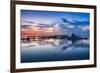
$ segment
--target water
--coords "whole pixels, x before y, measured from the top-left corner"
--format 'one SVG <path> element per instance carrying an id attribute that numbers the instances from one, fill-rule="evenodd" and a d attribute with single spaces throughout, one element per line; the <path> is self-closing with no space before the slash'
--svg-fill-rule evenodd
<path id="1" fill-rule="evenodd" d="M 89 59 L 89 40 L 81 40 L 77 41 L 74 43 L 73 44 L 70 40 L 62 39 L 47 39 L 45 40 L 40 40 L 32 42 L 25 42 L 27 43 L 22 42 L 21 47 L 21 61 L 22 63 L 31 62 L 40 62 L 55 61 L 67 61 L 71 60 L 69 61 L 74 60 L 85 60 Z"/>

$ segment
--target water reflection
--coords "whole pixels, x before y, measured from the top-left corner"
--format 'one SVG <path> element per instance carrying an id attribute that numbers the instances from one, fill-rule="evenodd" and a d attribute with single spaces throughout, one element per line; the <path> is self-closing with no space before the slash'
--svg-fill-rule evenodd
<path id="1" fill-rule="evenodd" d="M 84 45 L 89 46 L 89 40 L 79 40 L 73 43 L 72 42 L 71 40 L 63 39 L 44 39 L 46 40 L 42 39 L 40 40 L 36 39 L 38 40 L 27 42 L 22 42 L 21 46 L 22 44 L 22 47 L 28 47 L 35 46 L 44 45 L 48 45 L 55 46 L 55 47 L 60 45 L 65 46 L 61 49 L 65 50 L 64 49 L 69 47 L 72 46 L 77 46 L 75 47 L 82 46 L 86 46 Z"/>
<path id="2" fill-rule="evenodd" d="M 73 43 L 72 42 L 71 40 L 63 39 L 41 39 L 42 40 L 38 40 L 27 42 L 22 42 L 21 47 L 22 47 L 21 52 L 21 62 L 39 62 L 52 61 L 56 61 L 71 60 L 80 60 L 89 59 L 89 40 L 79 40 Z"/>

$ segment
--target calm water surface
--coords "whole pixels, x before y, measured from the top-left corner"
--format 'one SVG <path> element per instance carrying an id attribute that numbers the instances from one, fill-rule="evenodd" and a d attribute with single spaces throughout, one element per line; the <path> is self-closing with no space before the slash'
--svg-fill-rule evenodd
<path id="1" fill-rule="evenodd" d="M 70 60 L 85 60 L 89 59 L 89 40 L 80 40 L 73 43 L 71 41 L 64 39 L 54 39 L 56 40 L 52 39 L 49 39 L 45 40 L 30 42 L 25 42 L 24 44 L 24 41 L 21 45 L 21 61 L 22 63 L 31 62 L 40 62 L 55 61 L 62 61 L 67 60 L 65 61 Z"/>

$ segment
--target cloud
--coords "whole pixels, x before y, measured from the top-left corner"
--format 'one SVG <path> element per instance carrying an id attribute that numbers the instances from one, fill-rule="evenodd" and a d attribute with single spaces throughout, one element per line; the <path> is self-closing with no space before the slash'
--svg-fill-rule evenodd
<path id="1" fill-rule="evenodd" d="M 78 26 L 78 28 L 79 28 L 83 31 L 88 31 L 90 29 L 89 26 Z"/>
<path id="2" fill-rule="evenodd" d="M 67 28 L 75 28 L 75 26 L 73 25 L 68 25 Z"/>
<path id="3" fill-rule="evenodd" d="M 85 26 L 81 29 L 84 31 L 89 30 L 89 26 Z"/>

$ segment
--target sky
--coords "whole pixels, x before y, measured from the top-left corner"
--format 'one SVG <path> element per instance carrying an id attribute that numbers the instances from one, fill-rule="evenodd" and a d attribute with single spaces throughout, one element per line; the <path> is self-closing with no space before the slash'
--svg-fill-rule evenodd
<path id="1" fill-rule="evenodd" d="M 42 26 L 41 28 L 49 28 L 50 26 L 48 25 L 53 25 L 52 28 L 55 29 L 60 27 L 60 31 L 61 31 L 60 33 L 56 31 L 54 33 L 54 30 L 51 34 L 67 34 L 76 33 L 82 36 L 84 35 L 85 37 L 85 35 L 88 36 L 89 32 L 89 25 L 90 21 L 89 23 L 90 18 L 90 14 L 89 13 L 77 12 L 60 12 L 56 11 L 58 12 L 54 11 L 44 11 L 28 10 L 21 10 L 21 25 L 33 25 L 34 22 L 37 26 L 38 27 Z M 53 23 L 55 22 L 58 22 L 58 24 Z M 50 33 L 50 32 L 48 33 L 49 35 Z M 43 32 L 42 33 L 43 35 Z"/>
<path id="2" fill-rule="evenodd" d="M 43 11 L 29 10 L 21 10 L 21 17 L 22 21 L 28 21 L 32 22 L 39 23 L 49 24 L 55 21 L 56 20 L 61 19 L 59 18 L 64 18 L 69 21 L 73 22 L 74 21 L 89 21 L 89 13 L 84 13 L 80 12 L 82 13 L 76 12 L 63 12 L 49 11 Z"/>

